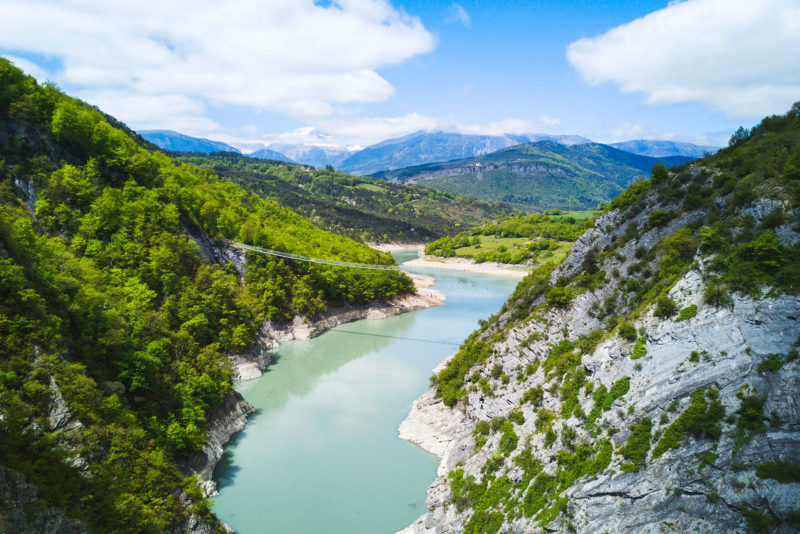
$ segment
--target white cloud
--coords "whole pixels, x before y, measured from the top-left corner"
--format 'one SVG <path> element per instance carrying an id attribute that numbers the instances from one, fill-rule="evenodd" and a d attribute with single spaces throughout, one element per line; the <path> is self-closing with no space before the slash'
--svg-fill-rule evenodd
<path id="1" fill-rule="evenodd" d="M 43 69 L 34 63 L 22 58 L 12 55 L 5 55 L 4 57 L 13 63 L 17 67 L 22 70 L 27 74 L 34 77 L 40 83 L 47 81 L 49 77 L 48 73 Z"/>
<path id="2" fill-rule="evenodd" d="M 459 3 L 452 3 L 447 12 L 445 19 L 446 23 L 459 23 L 469 29 L 471 21 L 470 16 L 466 10 Z"/>
<path id="3" fill-rule="evenodd" d="M 542 115 L 539 120 L 541 124 L 547 127 L 552 127 L 557 126 L 561 123 L 560 119 L 556 118 L 550 118 L 550 117 L 546 115 Z"/>
<path id="4" fill-rule="evenodd" d="M 316 128 L 301 128 L 287 134 L 265 135 L 258 140 L 265 143 L 277 141 L 294 143 L 298 142 L 329 143 L 333 145 L 348 145 L 367 146 L 389 138 L 399 137 L 418 131 L 439 131 L 452 132 L 470 135 L 494 135 L 536 133 L 545 132 L 561 121 L 548 118 L 549 122 L 539 121 L 533 122 L 528 120 L 515 118 L 488 123 L 464 123 L 452 118 L 443 119 L 415 113 L 411 113 L 394 117 L 329 117 L 316 122 Z M 318 137 L 321 131 L 329 136 L 322 139 Z M 246 142 L 254 140 L 231 139 L 230 141 Z"/>
<path id="5" fill-rule="evenodd" d="M 640 123 L 623 122 L 621 123 L 610 131 L 610 138 L 606 139 L 602 141 L 611 142 L 624 141 L 645 138 L 657 139 L 661 137 L 651 134 L 649 137 L 644 134 L 644 130 Z"/>
<path id="6" fill-rule="evenodd" d="M 618 83 L 625 92 L 644 91 L 650 104 L 665 104 L 699 102 L 732 118 L 756 118 L 769 114 L 785 112 L 800 95 L 800 2 L 792 0 L 690 0 L 671 3 L 668 7 L 613 29 L 598 37 L 581 39 L 569 45 L 566 56 L 586 81 L 594 84 L 610 81 Z"/>
<path id="7" fill-rule="evenodd" d="M 444 125 L 441 129 L 469 135 L 493 135 L 533 133 L 535 128 L 534 124 L 530 121 L 522 119 L 508 119 L 484 124 L 469 124 L 451 123 Z"/>
<path id="8" fill-rule="evenodd" d="M 184 123 L 188 133 L 201 133 L 214 125 L 202 115 L 205 103 L 244 105 L 253 109 L 287 113 L 303 120 L 331 115 L 339 104 L 383 101 L 394 93 L 392 86 L 377 73 L 376 69 L 434 49 L 435 40 L 418 19 L 393 8 L 388 0 L 339 0 L 323 6 L 311 0 L 162 1 L 110 2 L 103 0 L 20 0 L 0 3 L 0 48 L 27 52 L 58 60 L 62 68 L 47 75 L 136 128 L 145 128 L 157 122 L 165 116 L 170 124 Z"/>

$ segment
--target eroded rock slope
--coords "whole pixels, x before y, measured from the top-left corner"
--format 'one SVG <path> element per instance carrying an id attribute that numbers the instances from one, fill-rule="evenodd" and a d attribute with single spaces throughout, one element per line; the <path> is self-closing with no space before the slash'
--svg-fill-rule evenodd
<path id="1" fill-rule="evenodd" d="M 797 169 L 790 161 L 800 158 L 800 105 L 786 116 L 769 118 L 715 156 L 671 170 L 656 167 L 652 178 L 635 184 L 619 197 L 577 242 L 568 258 L 559 267 L 543 267 L 524 280 L 504 308 L 469 339 L 435 376 L 432 390 L 417 401 L 401 434 L 443 457 L 437 480 L 429 487 L 428 511 L 404 533 L 584 532 L 796 532 L 800 526 L 800 308 L 798 262 L 800 218 Z"/>

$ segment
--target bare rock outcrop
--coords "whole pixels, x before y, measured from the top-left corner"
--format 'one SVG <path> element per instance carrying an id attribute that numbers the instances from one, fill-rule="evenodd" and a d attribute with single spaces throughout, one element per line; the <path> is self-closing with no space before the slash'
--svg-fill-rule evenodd
<path id="1" fill-rule="evenodd" d="M 208 497 L 216 495 L 216 482 L 212 480 L 213 471 L 223 454 L 225 445 L 230 441 L 231 437 L 244 429 L 248 416 L 255 412 L 255 407 L 244 399 L 237 391 L 231 391 L 220 405 L 208 415 L 208 441 L 201 451 L 193 454 L 185 461 L 184 470 L 187 476 L 197 476 L 200 480 L 200 485 Z"/>

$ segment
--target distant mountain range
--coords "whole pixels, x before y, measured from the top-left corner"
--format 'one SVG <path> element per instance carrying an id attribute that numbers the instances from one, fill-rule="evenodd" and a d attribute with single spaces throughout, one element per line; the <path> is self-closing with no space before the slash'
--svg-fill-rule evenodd
<path id="1" fill-rule="evenodd" d="M 477 157 L 421 165 L 373 174 L 377 178 L 404 183 L 415 183 L 452 193 L 465 195 L 484 200 L 506 202 L 525 208 L 547 209 L 551 208 L 574 209 L 587 209 L 608 201 L 617 195 L 639 176 L 649 174 L 653 166 L 660 161 L 669 166 L 686 162 L 694 158 L 679 156 L 659 158 L 634 154 L 604 144 L 590 143 L 567 146 L 551 141 L 543 141 L 514 146 Z"/>
<path id="2" fill-rule="evenodd" d="M 685 142 L 678 142 L 663 140 L 632 140 L 623 142 L 611 143 L 610 146 L 629 152 L 636 154 L 657 157 L 682 156 L 697 158 L 703 157 L 707 153 L 712 154 L 716 152 L 720 147 L 701 145 Z"/>
<path id="3" fill-rule="evenodd" d="M 383 141 L 365 148 L 339 146 L 331 136 L 308 126 L 282 135 L 275 141 L 266 145 L 253 143 L 234 146 L 221 142 L 198 138 L 167 130 L 149 130 L 138 132 L 143 138 L 166 150 L 181 152 L 211 153 L 220 151 L 246 153 L 251 157 L 279 161 L 294 162 L 321 168 L 330 165 L 339 170 L 359 175 L 367 175 L 422 165 L 481 157 L 511 147 L 534 142 L 548 141 L 563 146 L 571 147 L 593 143 L 588 138 L 572 135 L 553 136 L 544 134 L 498 135 L 470 135 L 457 133 L 420 131 L 404 136 Z M 610 146 L 629 153 L 662 158 L 676 156 L 692 159 L 717 150 L 715 147 L 660 140 L 636 140 L 616 143 Z"/>
<path id="4" fill-rule="evenodd" d="M 512 146 L 534 141 L 549 140 L 566 145 L 590 143 L 589 139 L 576 136 L 550 136 L 542 134 L 508 135 L 468 135 L 456 133 L 419 131 L 402 137 L 386 140 L 358 151 L 343 160 L 338 168 L 344 171 L 359 175 L 371 174 L 377 171 L 397 169 L 420 164 L 446 161 L 483 155 Z"/>
<path id="5" fill-rule="evenodd" d="M 262 159 L 279 161 L 283 161 L 291 163 L 295 163 L 295 161 L 289 158 L 285 154 L 267 148 L 264 148 L 257 150 L 249 155 L 250 157 Z"/>
<path id="6" fill-rule="evenodd" d="M 283 155 L 282 160 L 289 160 L 318 168 L 324 168 L 329 165 L 339 168 L 340 163 L 353 152 L 344 148 L 304 144 L 272 143 L 268 147 L 249 154 L 250 157 L 270 159 L 276 159 L 269 156 L 270 153 L 278 153 Z"/>
<path id="7" fill-rule="evenodd" d="M 165 150 L 176 152 L 196 152 L 201 153 L 224 152 L 239 152 L 239 150 L 228 144 L 217 141 L 193 137 L 169 130 L 144 130 L 136 132 L 146 140 Z"/>

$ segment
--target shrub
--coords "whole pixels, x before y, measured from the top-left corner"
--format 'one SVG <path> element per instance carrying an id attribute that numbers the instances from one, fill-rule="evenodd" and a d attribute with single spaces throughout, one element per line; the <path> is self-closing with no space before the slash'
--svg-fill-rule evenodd
<path id="1" fill-rule="evenodd" d="M 725 286 L 715 281 L 713 282 L 709 282 L 706 286 L 703 293 L 704 302 L 710 305 L 718 307 L 729 306 L 733 304 L 733 301 Z"/>
<path id="2" fill-rule="evenodd" d="M 501 375 L 503 371 L 503 369 L 502 365 L 498 364 L 496 364 L 492 369 L 491 373 L 491 377 L 495 379 L 499 378 Z"/>
<path id="3" fill-rule="evenodd" d="M 778 270 L 786 261 L 784 250 L 780 242 L 779 238 L 774 230 L 768 230 L 759 235 L 757 238 L 737 248 L 735 255 L 741 260 L 753 262 L 757 269 L 766 272 L 773 272 Z"/>
<path id="4" fill-rule="evenodd" d="M 705 435 L 718 439 L 722 432 L 719 423 L 724 416 L 725 410 L 718 398 L 717 390 L 709 389 L 705 391 L 701 389 L 692 394 L 690 404 L 687 408 L 666 430 L 654 449 L 652 455 L 653 461 L 669 449 L 679 448 L 682 437 L 687 433 L 698 437 Z"/>
<path id="5" fill-rule="evenodd" d="M 491 429 L 494 431 L 500 430 L 505 425 L 506 421 L 505 417 L 501 416 L 497 416 L 493 417 L 490 423 Z"/>
<path id="6" fill-rule="evenodd" d="M 650 226 L 654 227 L 666 225 L 670 221 L 672 217 L 672 213 L 664 210 L 656 210 L 651 212 L 648 219 Z"/>
<path id="7" fill-rule="evenodd" d="M 624 320 L 619 323 L 618 328 L 619 333 L 621 337 L 629 341 L 633 341 L 636 340 L 637 334 L 636 329 L 632 323 Z"/>
<path id="8" fill-rule="evenodd" d="M 674 316 L 677 311 L 677 306 L 673 299 L 666 295 L 662 295 L 657 298 L 654 314 L 659 318 L 666 319 Z"/>
<path id="9" fill-rule="evenodd" d="M 515 450 L 518 444 L 518 437 L 514 431 L 513 426 L 511 422 L 506 422 L 503 426 L 503 432 L 499 444 L 499 449 L 504 455 L 508 455 Z"/>
<path id="10" fill-rule="evenodd" d="M 775 372 L 779 371 L 782 367 L 784 363 L 783 358 L 780 354 L 771 354 L 758 365 L 757 369 L 759 373 L 771 372 Z"/>
<path id="11" fill-rule="evenodd" d="M 800 464 L 781 461 L 775 461 L 773 462 L 767 462 L 762 464 L 757 467 L 756 474 L 759 478 L 766 479 L 773 479 L 783 484 L 796 483 L 800 482 Z"/>
<path id="12" fill-rule="evenodd" d="M 645 341 L 646 341 L 644 337 L 637 338 L 631 355 L 631 359 L 639 359 L 647 354 L 647 350 L 645 346 Z"/>
<path id="13" fill-rule="evenodd" d="M 652 423 L 649 418 L 644 418 L 633 426 L 631 434 L 619 451 L 622 456 L 631 462 L 631 468 L 627 469 L 623 466 L 623 470 L 638 471 L 640 466 L 644 463 L 650 448 Z"/>
<path id="14" fill-rule="evenodd" d="M 537 386 L 528 390 L 523 394 L 521 402 L 523 403 L 531 403 L 535 407 L 540 406 L 543 400 L 543 396 L 544 392 L 542 386 Z"/>
<path id="15" fill-rule="evenodd" d="M 482 420 L 477 423 L 475 428 L 473 431 L 473 436 L 487 436 L 490 432 L 490 426 L 489 422 L 485 420 Z"/>
<path id="16" fill-rule="evenodd" d="M 666 166 L 662 163 L 658 162 L 652 169 L 651 176 L 651 184 L 656 185 L 660 184 L 666 181 L 668 177 Z"/>
<path id="17" fill-rule="evenodd" d="M 745 517 L 747 526 L 759 533 L 766 533 L 770 532 L 776 521 L 774 518 L 770 517 L 755 509 L 744 510 L 743 514 Z"/>
<path id="18" fill-rule="evenodd" d="M 547 291 L 546 301 L 548 305 L 560 308 L 566 308 L 571 302 L 573 297 L 569 289 L 557 286 L 556 287 L 552 287 Z"/>
<path id="19" fill-rule="evenodd" d="M 508 416 L 508 420 L 516 424 L 520 425 L 524 424 L 525 420 L 523 413 L 519 409 L 511 412 Z"/>
<path id="20" fill-rule="evenodd" d="M 752 439 L 753 434 L 766 432 L 766 427 L 763 422 L 764 418 L 763 409 L 765 398 L 752 395 L 746 395 L 741 392 L 737 394 L 741 401 L 740 407 L 737 411 L 737 418 L 736 423 L 737 429 L 735 433 L 736 441 L 733 450 L 734 453 L 747 443 Z"/>
<path id="21" fill-rule="evenodd" d="M 678 316 L 677 321 L 685 321 L 695 317 L 697 313 L 697 306 L 693 304 L 682 309 Z"/>

